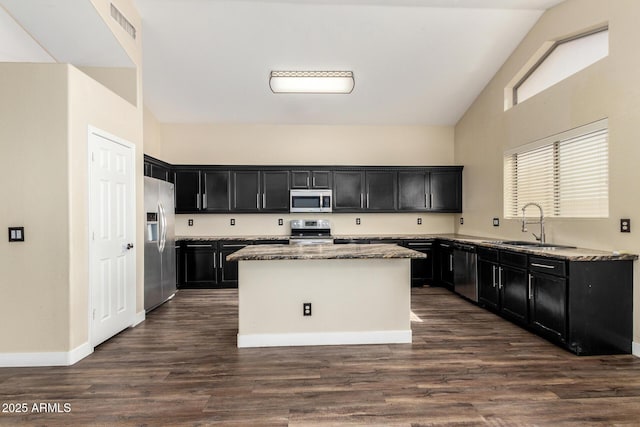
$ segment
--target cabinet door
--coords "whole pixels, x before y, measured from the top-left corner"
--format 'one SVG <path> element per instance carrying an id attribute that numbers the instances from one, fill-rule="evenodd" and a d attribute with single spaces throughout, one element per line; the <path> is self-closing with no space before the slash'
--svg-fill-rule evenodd
<path id="1" fill-rule="evenodd" d="M 233 171 L 232 190 L 232 211 L 257 212 L 260 208 L 260 171 Z"/>
<path id="2" fill-rule="evenodd" d="M 461 174 L 459 171 L 435 171 L 430 173 L 430 210 L 444 212 L 462 212 Z"/>
<path id="3" fill-rule="evenodd" d="M 196 170 L 178 170 L 175 174 L 175 195 L 176 205 L 175 207 L 176 213 L 189 212 L 195 212 L 201 209 L 200 175 L 200 171 Z"/>
<path id="4" fill-rule="evenodd" d="M 531 326 L 543 335 L 549 338 L 564 341 L 566 337 L 567 326 L 566 321 L 567 298 L 566 278 L 536 273 L 529 275 L 530 285 L 530 320 Z"/>
<path id="5" fill-rule="evenodd" d="M 262 209 L 269 211 L 281 211 L 288 212 L 289 210 L 290 199 L 289 194 L 289 171 L 266 171 L 262 173 Z"/>
<path id="6" fill-rule="evenodd" d="M 331 189 L 331 171 L 311 171 L 311 188 L 316 189 Z"/>
<path id="7" fill-rule="evenodd" d="M 453 289 L 454 270 L 453 257 L 453 250 L 450 245 L 446 244 L 440 244 L 439 249 L 438 260 L 440 281 L 443 286 L 449 289 Z"/>
<path id="8" fill-rule="evenodd" d="M 333 209 L 337 211 L 341 210 L 350 211 L 358 211 L 364 209 L 364 173 L 360 171 L 336 171 L 333 176 L 334 186 L 333 194 L 334 202 Z"/>
<path id="9" fill-rule="evenodd" d="M 182 248 L 184 264 L 182 269 L 184 273 L 183 288 L 209 288 L 214 287 L 217 283 L 217 269 L 216 248 L 215 244 L 187 244 Z"/>
<path id="10" fill-rule="evenodd" d="M 423 259 L 411 259 L 411 274 L 412 286 L 423 286 L 424 284 L 431 283 L 433 279 L 433 257 L 432 242 L 428 241 L 416 241 L 412 242 L 403 242 L 402 246 L 421 252 L 427 255 L 427 258 Z"/>
<path id="11" fill-rule="evenodd" d="M 248 245 L 237 242 L 231 243 L 224 242 L 220 244 L 219 251 L 219 284 L 225 287 L 237 287 L 238 283 L 238 261 L 227 261 L 226 259 L 227 255 L 235 252 Z"/>
<path id="12" fill-rule="evenodd" d="M 527 323 L 528 315 L 528 277 L 525 269 L 502 265 L 499 269 L 499 286 L 501 289 L 501 307 L 500 311 L 504 316 L 521 323 Z"/>
<path id="13" fill-rule="evenodd" d="M 499 308 L 499 302 L 498 273 L 498 268 L 497 264 L 480 259 L 478 262 L 478 298 L 480 303 L 489 308 L 497 311 Z"/>
<path id="14" fill-rule="evenodd" d="M 428 186 L 427 175 L 423 172 L 399 172 L 398 176 L 399 198 L 399 202 L 398 206 L 399 210 L 411 210 L 409 211 L 423 210 L 427 209 Z"/>
<path id="15" fill-rule="evenodd" d="M 209 212 L 225 212 L 230 210 L 230 171 L 203 171 L 202 176 L 204 181 L 203 185 L 204 189 L 202 209 Z"/>
<path id="16" fill-rule="evenodd" d="M 293 170 L 295 171 L 291 171 L 291 189 L 306 189 L 310 188 L 311 184 L 311 171 L 297 171 Z"/>
<path id="17" fill-rule="evenodd" d="M 397 191 L 397 173 L 394 171 L 370 171 L 366 173 L 366 201 L 365 205 L 368 210 L 381 211 L 392 211 L 396 209 Z"/>

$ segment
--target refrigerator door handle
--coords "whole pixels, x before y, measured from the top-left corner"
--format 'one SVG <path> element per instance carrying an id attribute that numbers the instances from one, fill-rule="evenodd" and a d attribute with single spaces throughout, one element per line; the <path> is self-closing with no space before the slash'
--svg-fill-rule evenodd
<path id="1" fill-rule="evenodd" d="M 164 208 L 161 202 L 158 203 L 159 217 L 159 222 L 161 225 L 161 229 L 159 232 L 159 236 L 158 240 L 159 244 L 159 250 L 161 253 L 164 252 L 166 232 L 166 224 L 165 213 Z"/>

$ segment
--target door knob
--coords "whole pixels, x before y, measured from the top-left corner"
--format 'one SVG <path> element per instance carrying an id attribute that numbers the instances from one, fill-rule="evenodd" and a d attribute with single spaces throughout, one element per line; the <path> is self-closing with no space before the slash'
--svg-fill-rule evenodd
<path id="1" fill-rule="evenodd" d="M 126 249 L 129 250 L 133 248 L 135 246 L 131 243 L 129 243 L 126 245 Z"/>

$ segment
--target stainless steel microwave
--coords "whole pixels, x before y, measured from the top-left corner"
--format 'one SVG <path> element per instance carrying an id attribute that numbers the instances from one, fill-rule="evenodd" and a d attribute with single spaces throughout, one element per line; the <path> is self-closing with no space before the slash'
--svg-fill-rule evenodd
<path id="1" fill-rule="evenodd" d="M 290 212 L 317 212 L 326 213 L 332 211 L 332 190 L 290 190 Z"/>

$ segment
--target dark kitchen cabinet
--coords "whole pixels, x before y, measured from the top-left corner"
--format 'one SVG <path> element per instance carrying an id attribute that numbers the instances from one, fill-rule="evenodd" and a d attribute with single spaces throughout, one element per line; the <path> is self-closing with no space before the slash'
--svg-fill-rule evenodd
<path id="1" fill-rule="evenodd" d="M 462 167 L 455 168 L 444 168 L 438 169 L 432 168 L 425 170 L 399 170 L 398 175 L 398 210 L 405 211 L 457 212 L 462 212 Z"/>
<path id="2" fill-rule="evenodd" d="M 199 170 L 183 169 L 179 169 L 175 171 L 175 209 L 176 213 L 188 213 L 200 211 L 202 205 L 201 194 L 201 178 Z"/>
<path id="3" fill-rule="evenodd" d="M 173 176 L 171 172 L 171 165 L 158 159 L 152 157 L 145 154 L 144 157 L 144 176 L 147 176 L 163 180 L 164 181 L 173 182 Z"/>
<path id="4" fill-rule="evenodd" d="M 331 171 L 327 170 L 326 171 L 310 170 L 291 170 L 291 189 L 332 189 Z"/>
<path id="5" fill-rule="evenodd" d="M 247 171 L 245 170 L 232 171 L 232 211 L 241 212 L 258 212 L 261 206 L 260 193 L 261 193 L 260 176 L 260 171 L 254 170 Z"/>
<path id="6" fill-rule="evenodd" d="M 567 308 L 567 281 L 564 275 L 564 261 L 558 261 L 532 257 L 529 266 L 530 270 L 529 277 L 529 305 L 530 325 L 538 333 L 551 340 L 564 342 L 566 340 L 567 326 L 566 312 Z M 554 267 L 561 267 L 556 269 L 561 275 L 548 274 L 554 272 Z"/>
<path id="7" fill-rule="evenodd" d="M 395 211 L 397 204 L 397 172 L 394 170 L 387 170 L 383 171 L 367 171 L 365 174 L 365 206 L 368 211 Z"/>
<path id="8" fill-rule="evenodd" d="M 454 275 L 453 246 L 449 243 L 440 242 L 438 245 L 437 254 L 438 274 L 439 284 L 444 287 L 452 291 L 454 287 Z"/>
<path id="9" fill-rule="evenodd" d="M 413 287 L 420 287 L 424 285 L 433 283 L 433 240 L 412 240 L 410 241 L 402 241 L 400 245 L 423 253 L 427 255 L 427 258 L 423 259 L 411 259 L 411 278 Z"/>
<path id="10" fill-rule="evenodd" d="M 205 171 L 200 172 L 203 182 L 202 184 L 204 188 L 202 206 L 202 210 L 208 212 L 228 212 L 230 208 L 231 179 L 229 171 Z"/>
<path id="11" fill-rule="evenodd" d="M 262 188 L 261 202 L 260 209 L 264 211 L 276 212 L 277 211 L 288 212 L 290 203 L 289 190 L 289 183 L 290 175 L 289 171 L 263 171 L 261 176 Z"/>
<path id="12" fill-rule="evenodd" d="M 526 324 L 528 320 L 528 287 L 527 264 L 527 255 L 510 251 L 500 251 L 500 266 L 498 269 L 498 284 L 500 291 L 500 301 L 501 299 L 500 313 L 504 316 L 509 318 L 517 323 Z"/>
<path id="13" fill-rule="evenodd" d="M 333 178 L 333 182 L 334 186 L 333 191 L 333 211 L 361 211 L 364 207 L 364 195 L 365 173 L 359 169 L 352 171 L 334 171 Z"/>
<path id="14" fill-rule="evenodd" d="M 219 270 L 219 283 L 226 287 L 237 287 L 238 279 L 238 261 L 227 261 L 225 257 L 247 246 L 248 242 L 238 241 L 221 241 L 219 244 L 218 260 Z"/>
<path id="15" fill-rule="evenodd" d="M 218 282 L 217 277 L 217 261 L 217 246 L 216 242 L 204 242 L 192 243 L 191 242 L 183 245 L 181 250 L 182 254 L 182 271 L 183 273 L 182 288 L 208 288 L 217 287 Z"/>
<path id="16" fill-rule="evenodd" d="M 478 303 L 483 306 L 488 308 L 493 311 L 499 311 L 500 301 L 500 290 L 498 280 L 498 273 L 499 269 L 498 258 L 498 250 L 492 249 L 478 248 L 477 252 L 478 256 Z"/>
<path id="17" fill-rule="evenodd" d="M 433 171 L 429 173 L 430 185 L 430 191 L 431 197 L 429 210 L 439 212 L 462 212 L 462 180 L 461 171 Z"/>

